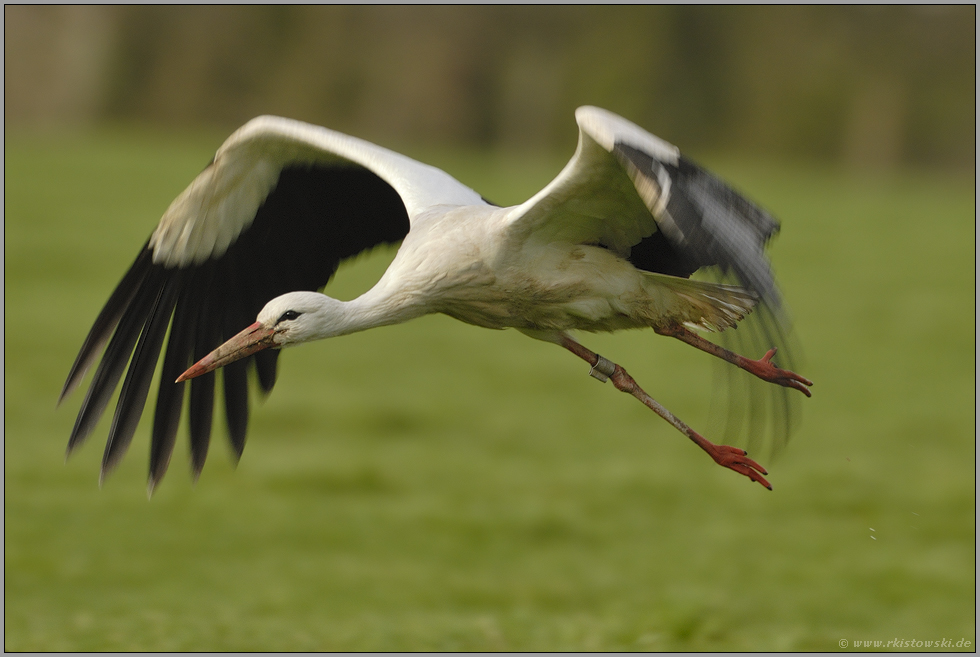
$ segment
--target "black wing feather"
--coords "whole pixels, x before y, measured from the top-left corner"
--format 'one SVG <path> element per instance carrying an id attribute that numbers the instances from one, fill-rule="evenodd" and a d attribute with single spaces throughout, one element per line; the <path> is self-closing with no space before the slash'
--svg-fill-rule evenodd
<path id="1" fill-rule="evenodd" d="M 172 385 L 160 386 L 154 418 L 150 456 L 150 473 L 149 478 L 150 492 L 167 468 L 174 448 L 181 415 L 186 381 Z M 193 333 L 194 307 L 189 301 L 193 291 L 179 301 L 175 309 L 169 341 L 174 344 L 168 344 L 161 372 L 161 382 L 174 381 L 190 364 L 189 355 L 191 351 Z"/>
<path id="2" fill-rule="evenodd" d="M 145 405 L 152 377 L 176 301 L 176 294 L 180 281 L 180 271 L 176 276 L 166 281 L 160 289 L 138 342 L 117 403 L 104 454 L 101 474 L 103 478 L 121 459 L 130 443 Z"/>
<path id="3" fill-rule="evenodd" d="M 254 356 L 259 384 L 263 393 L 268 394 L 273 388 L 276 382 L 278 357 L 280 352 L 277 350 L 266 350 L 256 353 Z"/>
<path id="4" fill-rule="evenodd" d="M 95 428 L 129 362 L 129 369 L 117 406 L 103 462 L 104 475 L 122 458 L 133 436 L 148 395 L 150 378 L 162 351 L 168 323 L 171 327 L 163 364 L 151 443 L 149 483 L 151 491 L 166 471 L 173 451 L 185 394 L 183 384 L 173 383 L 179 373 L 250 323 L 268 300 L 290 291 L 319 289 L 328 282 L 342 261 L 380 244 L 398 242 L 409 232 L 409 216 L 399 195 L 375 174 L 361 167 L 315 166 L 283 169 L 276 185 L 250 225 L 222 255 L 199 265 L 171 268 L 154 263 L 147 243 L 100 313 L 67 377 L 62 398 L 78 385 L 104 345 L 108 343 L 79 412 L 69 443 L 70 452 Z M 244 447 L 248 420 L 248 371 L 255 367 L 262 392 L 274 387 L 278 352 L 261 352 L 223 369 L 224 393 L 230 440 L 237 457 Z M 196 478 L 205 463 L 213 421 L 214 372 L 192 380 L 189 416 L 192 470 Z"/>
<path id="5" fill-rule="evenodd" d="M 195 482 L 200 475 L 207 457 L 213 421 L 214 392 L 216 376 L 215 372 L 210 372 L 194 379 L 191 385 L 190 408 L 190 453 L 192 474 Z M 221 343 L 217 338 L 212 338 L 211 342 L 216 345 Z M 160 478 L 165 473 L 161 471 Z"/>
<path id="6" fill-rule="evenodd" d="M 133 295 L 129 304 L 125 309 L 118 323 L 118 330 L 113 334 L 95 374 L 69 439 L 68 448 L 69 453 L 84 441 L 93 429 L 104 411 L 124 371 L 147 318 L 156 300 L 156 288 L 163 283 L 162 271 L 151 267 L 146 277 L 142 279 L 137 293 Z M 147 294 L 142 291 L 147 288 L 151 291 Z M 70 388 L 69 381 L 64 388 Z M 76 362 L 83 360 L 77 357 Z"/>
<path id="7" fill-rule="evenodd" d="M 764 244 L 778 231 L 779 225 L 774 218 L 697 164 L 681 156 L 675 164 L 661 161 L 643 151 L 624 143 L 616 143 L 613 152 L 632 176 L 642 176 L 644 183 L 655 186 L 661 194 L 669 194 L 662 216 L 655 217 L 661 229 L 632 248 L 630 260 L 638 268 L 665 274 L 687 277 L 701 268 L 716 266 L 725 274 L 733 272 L 741 284 L 767 301 L 779 305 L 774 279 L 763 251 Z"/>
<path id="8" fill-rule="evenodd" d="M 763 210 L 746 199 L 710 173 L 682 156 L 676 167 L 666 166 L 678 191 L 671 194 L 666 211 L 685 234 L 686 240 L 684 247 L 690 257 L 705 264 L 718 266 L 723 273 L 733 272 L 742 284 L 770 303 L 778 303 L 774 277 L 763 251 L 764 245 L 778 230 L 779 224 Z"/>
<path id="9" fill-rule="evenodd" d="M 224 393 L 226 413 L 230 443 L 233 447 L 236 463 L 240 458 L 244 449 L 249 417 L 247 374 L 247 362 L 237 361 L 223 367 Z"/>
<path id="10" fill-rule="evenodd" d="M 243 451 L 248 424 L 248 394 L 247 375 L 249 362 L 241 359 L 222 368 L 223 385 L 228 434 L 237 462 Z M 220 286 L 222 296 L 227 300 L 222 327 L 221 342 L 231 338 L 243 328 L 254 321 L 255 313 L 249 313 L 245 306 L 243 297 L 236 293 L 236 286 L 248 289 L 256 289 L 257 285 L 239 258 L 231 258 Z"/>
<path id="11" fill-rule="evenodd" d="M 124 277 L 117 286 L 95 321 L 80 350 L 66 380 L 59 398 L 59 404 L 80 383 L 84 374 L 91 366 L 97 357 L 99 350 L 105 346 L 124 313 L 141 287 L 143 281 L 152 268 L 152 257 L 145 245 Z"/>
<path id="12" fill-rule="evenodd" d="M 213 420 L 214 393 L 216 373 L 210 372 L 191 381 L 189 427 L 192 474 L 196 482 L 202 470 L 208 451 Z M 196 325 L 196 332 L 191 360 L 195 362 L 208 354 L 221 341 L 220 314 L 207 312 L 206 304 L 208 292 L 214 289 L 215 262 L 206 262 L 200 271 L 196 272 L 194 290 Z M 176 380 L 170 379 L 166 381 L 161 380 L 161 387 Z"/>
<path id="13" fill-rule="evenodd" d="M 688 256 L 669 241 L 663 232 L 657 231 L 631 248 L 629 260 L 635 267 L 647 271 L 686 278 L 703 266 Z"/>

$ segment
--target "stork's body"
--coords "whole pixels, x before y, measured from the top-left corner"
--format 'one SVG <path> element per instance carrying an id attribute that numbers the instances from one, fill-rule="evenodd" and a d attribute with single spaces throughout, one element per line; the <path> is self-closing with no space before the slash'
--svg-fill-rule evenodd
<path id="1" fill-rule="evenodd" d="M 778 225 L 770 217 L 699 167 L 681 158 L 676 149 L 618 117 L 594 107 L 577 112 L 581 133 L 576 155 L 554 182 L 521 206 L 494 207 L 443 172 L 360 140 L 289 120 L 265 116 L 246 125 L 223 145 L 212 163 L 168 209 L 146 247 L 97 320 L 67 380 L 63 396 L 75 387 L 103 344 L 109 342 L 69 442 L 69 450 L 92 430 L 135 347 L 107 444 L 103 473 L 122 457 L 138 421 L 171 313 L 173 325 L 164 363 L 151 455 L 150 489 L 167 468 L 182 407 L 184 381 L 197 378 L 191 392 L 191 444 L 195 473 L 202 467 L 210 433 L 214 370 L 226 365 L 225 396 L 233 445 L 242 453 L 248 402 L 242 365 L 254 362 L 265 391 L 274 383 L 276 348 L 402 322 L 430 313 L 442 313 L 471 324 L 492 329 L 515 328 L 535 338 L 559 344 L 590 363 L 592 375 L 632 394 L 705 449 L 716 461 L 768 486 L 764 470 L 740 449 L 712 445 L 650 398 L 623 369 L 582 346 L 569 332 L 652 328 L 723 358 L 761 378 L 809 394 L 807 380 L 771 364 L 772 351 L 759 361 L 748 360 L 696 336 L 687 327 L 715 331 L 735 326 L 760 302 L 781 323 L 780 299 L 761 248 Z M 401 240 L 401 247 L 379 282 L 362 296 L 344 303 L 314 291 L 330 279 L 339 262 L 375 245 Z M 734 274 L 741 287 L 688 280 L 691 272 L 711 265 Z M 253 325 L 234 335 L 251 311 L 261 308 Z"/>
<path id="2" fill-rule="evenodd" d="M 679 322 L 697 322 L 699 306 L 677 297 L 676 290 L 720 290 L 742 303 L 738 306 L 744 315 L 755 303 L 754 297 L 736 288 L 709 285 L 643 272 L 604 247 L 570 242 L 519 241 L 508 230 L 508 209 L 485 206 L 434 210 L 418 220 L 377 285 L 352 304 L 378 310 L 378 322 L 385 324 L 438 312 L 477 326 L 495 329 L 514 328 L 541 333 L 580 330 L 592 332 L 663 326 Z M 379 325 L 369 324 L 357 330 Z"/>

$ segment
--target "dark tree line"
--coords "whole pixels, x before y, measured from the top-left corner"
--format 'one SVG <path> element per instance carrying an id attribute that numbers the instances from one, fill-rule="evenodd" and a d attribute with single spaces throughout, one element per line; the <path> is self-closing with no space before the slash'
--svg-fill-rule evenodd
<path id="1" fill-rule="evenodd" d="M 5 7 L 5 118 L 9 123 L 126 121 L 232 127 L 259 113 L 275 113 L 308 120 L 375 139 L 422 140 L 490 147 L 565 147 L 574 130 L 570 111 L 579 104 L 597 104 L 613 109 L 689 149 L 738 149 L 752 153 L 877 165 L 912 163 L 972 166 L 975 156 L 975 7 L 403 7 Z"/>

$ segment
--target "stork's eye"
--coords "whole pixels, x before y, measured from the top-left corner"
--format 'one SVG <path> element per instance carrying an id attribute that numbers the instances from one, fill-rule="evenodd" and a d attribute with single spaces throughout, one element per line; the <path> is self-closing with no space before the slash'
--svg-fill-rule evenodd
<path id="1" fill-rule="evenodd" d="M 293 320 L 298 318 L 302 313 L 293 310 L 289 310 L 284 312 L 277 321 L 277 323 L 288 320 Z"/>

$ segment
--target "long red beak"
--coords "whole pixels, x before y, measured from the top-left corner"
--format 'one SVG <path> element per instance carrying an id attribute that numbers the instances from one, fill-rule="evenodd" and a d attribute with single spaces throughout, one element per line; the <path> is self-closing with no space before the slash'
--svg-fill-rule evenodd
<path id="1" fill-rule="evenodd" d="M 260 322 L 256 322 L 228 340 L 212 352 L 193 365 L 176 379 L 176 383 L 194 378 L 267 348 L 275 346 L 272 340 L 274 333 L 274 329 L 264 327 Z"/>

